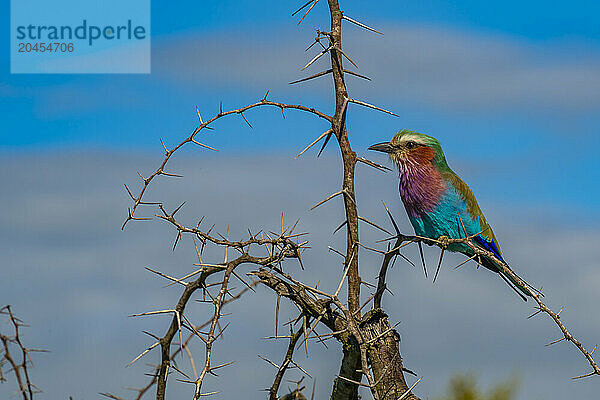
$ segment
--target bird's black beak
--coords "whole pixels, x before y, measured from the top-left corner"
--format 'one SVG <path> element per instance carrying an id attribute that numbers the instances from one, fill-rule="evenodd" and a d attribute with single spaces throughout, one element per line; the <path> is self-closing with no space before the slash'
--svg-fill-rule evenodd
<path id="1" fill-rule="evenodd" d="M 384 142 L 382 143 L 375 144 L 369 147 L 368 150 L 373 150 L 387 153 L 391 153 L 395 150 L 389 142 Z"/>

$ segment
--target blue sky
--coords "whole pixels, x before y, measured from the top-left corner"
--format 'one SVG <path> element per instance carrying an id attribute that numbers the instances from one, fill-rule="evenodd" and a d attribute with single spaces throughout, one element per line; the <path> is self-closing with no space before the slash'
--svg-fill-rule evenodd
<path id="1" fill-rule="evenodd" d="M 152 73 L 148 75 L 10 75 L 7 39 L 0 42 L 0 156 L 9 172 L 0 176 L 9 212 L 0 216 L 0 253 L 9 255 L 10 279 L 0 281 L 0 292 L 24 312 L 23 318 L 35 326 L 37 320 L 49 328 L 33 338 L 55 352 L 40 367 L 41 384 L 53 399 L 66 394 L 53 375 L 57 364 L 75 376 L 90 363 L 79 350 L 95 346 L 92 358 L 106 373 L 101 386 L 87 375 L 72 379 L 74 398 L 88 398 L 98 391 L 112 389 L 106 382 L 124 386 L 144 372 L 120 369 L 140 347 L 138 322 L 122 318 L 155 302 L 170 304 L 172 293 L 153 298 L 144 288 L 156 280 L 145 275 L 144 287 L 129 291 L 144 265 L 158 263 L 184 274 L 191 253 L 172 253 L 158 245 L 171 233 L 158 224 L 121 233 L 118 229 L 128 203 L 121 183 L 136 184 L 136 169 L 149 170 L 162 156 L 161 137 L 171 147 L 197 125 L 196 105 L 205 119 L 217 112 L 220 100 L 226 110 L 259 100 L 269 88 L 271 100 L 312 105 L 326 112 L 331 111 L 331 85 L 327 77 L 296 87 L 286 83 L 324 69 L 324 59 L 302 73 L 300 69 L 313 55 L 303 52 L 314 36 L 314 27 L 327 27 L 328 14 L 323 0 L 300 26 L 290 15 L 297 3 L 276 1 L 155 1 L 152 5 Z M 600 142 L 600 3 L 593 1 L 436 1 L 342 1 L 345 13 L 385 32 L 383 37 L 344 24 L 344 46 L 371 82 L 348 78 L 350 96 L 393 110 L 399 118 L 351 105 L 347 123 L 355 151 L 385 164 L 384 156 L 367 153 L 367 146 L 390 138 L 398 129 L 409 128 L 440 138 L 450 164 L 471 185 L 503 245 L 503 252 L 555 294 L 553 305 L 569 304 L 570 319 L 593 347 L 600 334 L 594 306 L 600 281 L 594 250 L 600 213 L 600 159 L 597 154 Z M 421 393 L 439 394 L 463 347 L 475 356 L 463 369 L 481 370 L 485 382 L 495 382 L 524 367 L 527 371 L 521 398 L 549 398 L 577 392 L 582 399 L 598 392 L 597 381 L 573 385 L 568 379 L 586 366 L 571 349 L 551 350 L 536 347 L 552 329 L 546 324 L 515 319 L 530 310 L 510 298 L 484 274 L 448 274 L 442 290 L 410 275 L 410 290 L 422 312 L 415 315 L 398 300 L 392 301 L 406 325 L 406 355 L 431 377 Z M 193 210 L 210 209 L 213 220 L 249 225 L 278 221 L 281 203 L 290 205 L 286 211 L 304 218 L 308 208 L 339 182 L 335 174 L 336 146 L 332 143 L 319 161 L 312 150 L 296 163 L 292 157 L 327 128 L 322 121 L 288 111 L 284 121 L 279 110 L 255 110 L 245 115 L 255 127 L 251 130 L 240 117 L 218 122 L 201 140 L 221 151 L 213 155 L 196 148 L 186 149 L 172 168 L 193 176 L 176 190 L 157 189 L 173 203 L 191 198 Z M 397 196 L 395 174 L 377 175 L 362 170 L 357 185 L 368 211 L 385 222 L 379 201 Z M 432 332 L 428 317 L 442 307 L 465 318 L 459 327 L 446 320 L 448 331 L 430 349 L 416 339 Z M 325 244 L 341 210 L 330 206 L 335 215 L 307 216 L 307 228 L 317 226 L 316 243 Z M 293 188 L 266 201 L 260 194 L 266 184 L 292 178 L 304 181 L 307 193 Z M 260 188 L 244 200 L 258 207 L 253 221 L 238 204 L 237 184 Z M 65 322 L 51 311 L 64 307 L 72 311 L 78 329 L 65 329 Z M 128 338 L 117 358 L 105 351 L 116 335 Z M 489 308 L 498 306 L 497 297 L 501 299 L 497 317 L 477 330 L 466 329 L 489 317 Z M 0 17 L 8 36 L 9 6 L 5 0 Z M 20 296 L 25 287 L 37 294 L 28 301 Z M 389 200 L 391 207 L 403 217 L 400 201 Z M 336 356 L 316 360 L 316 369 L 320 362 L 338 364 Z M 499 362 L 491 369 L 485 353 Z M 439 352 L 450 344 L 457 354 Z M 246 362 L 251 367 L 256 360 L 253 353 Z M 41 276 L 40 282 L 31 283 L 30 276 Z M 98 330 L 98 320 L 110 330 Z M 474 304 L 471 294 L 483 296 Z M 335 282 L 338 270 L 328 275 Z M 329 388 L 319 388 L 326 397 Z"/>
<path id="2" fill-rule="evenodd" d="M 538 1 L 516 2 L 385 1 L 375 7 L 366 2 L 341 3 L 346 13 L 378 27 L 388 34 L 384 38 L 345 25 L 345 43 L 364 73 L 374 78 L 372 85 L 354 80 L 349 82 L 350 93 L 393 110 L 401 116 L 397 119 L 365 110 L 352 110 L 349 120 L 353 142 L 359 151 L 404 127 L 419 130 L 441 138 L 451 164 L 480 164 L 490 181 L 508 185 L 508 175 L 538 176 L 539 192 L 519 190 L 511 199 L 565 206 L 572 202 L 586 214 L 596 215 L 598 185 L 589 185 L 598 166 L 594 151 L 599 146 L 600 68 L 600 26 L 595 19 L 600 7 L 593 1 L 558 2 Z M 152 5 L 152 75 L 10 75 L 7 42 L 0 43 L 1 113 L 0 152 L 56 151 L 98 149 L 113 151 L 151 151 L 157 149 L 159 136 L 172 144 L 196 124 L 195 105 L 207 116 L 216 111 L 219 100 L 228 108 L 256 100 L 271 88 L 271 99 L 313 104 L 327 111 L 330 107 L 330 87 L 326 79 L 299 87 L 290 87 L 285 83 L 306 75 L 298 69 L 310 56 L 301 50 L 312 39 L 314 27 L 327 25 L 326 4 L 319 4 L 300 27 L 290 15 L 293 5 L 281 2 L 265 5 L 251 1 L 179 2 L 172 4 L 156 1 Z M 265 152 L 292 153 L 317 135 L 323 126 L 309 117 L 294 115 L 283 122 L 276 111 L 259 111 L 248 114 L 256 128 L 251 132 L 237 121 L 223 122 L 224 131 L 207 138 L 207 142 L 230 153 Z M 566 137 L 579 137 L 576 143 Z M 582 139 L 586 146 L 575 145 Z"/>

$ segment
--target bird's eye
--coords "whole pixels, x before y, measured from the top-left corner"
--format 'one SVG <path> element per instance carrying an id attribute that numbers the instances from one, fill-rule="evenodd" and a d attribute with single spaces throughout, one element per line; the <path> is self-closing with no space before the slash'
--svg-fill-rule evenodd
<path id="1" fill-rule="evenodd" d="M 410 141 L 406 143 L 406 147 L 409 149 L 414 149 L 412 148 L 416 147 L 416 143 L 411 141 Z"/>

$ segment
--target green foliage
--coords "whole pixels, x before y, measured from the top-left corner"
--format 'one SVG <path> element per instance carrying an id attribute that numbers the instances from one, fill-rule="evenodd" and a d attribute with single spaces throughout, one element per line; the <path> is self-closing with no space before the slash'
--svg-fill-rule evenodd
<path id="1" fill-rule="evenodd" d="M 518 384 L 518 379 L 512 378 L 495 385 L 485 393 L 480 390 L 477 386 L 476 378 L 472 375 L 459 375 L 452 377 L 448 385 L 448 393 L 436 400 L 511 400 L 515 399 L 515 395 Z"/>

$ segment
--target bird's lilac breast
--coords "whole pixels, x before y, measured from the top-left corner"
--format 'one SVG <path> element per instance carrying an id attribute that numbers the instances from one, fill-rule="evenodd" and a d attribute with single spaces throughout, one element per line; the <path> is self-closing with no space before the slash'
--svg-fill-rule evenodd
<path id="1" fill-rule="evenodd" d="M 410 217 L 415 218 L 420 215 L 432 212 L 439 204 L 442 198 L 448 189 L 448 183 L 442 179 L 438 170 L 432 167 L 417 165 L 406 165 L 401 167 L 399 175 L 400 181 L 399 190 L 401 198 Z"/>

